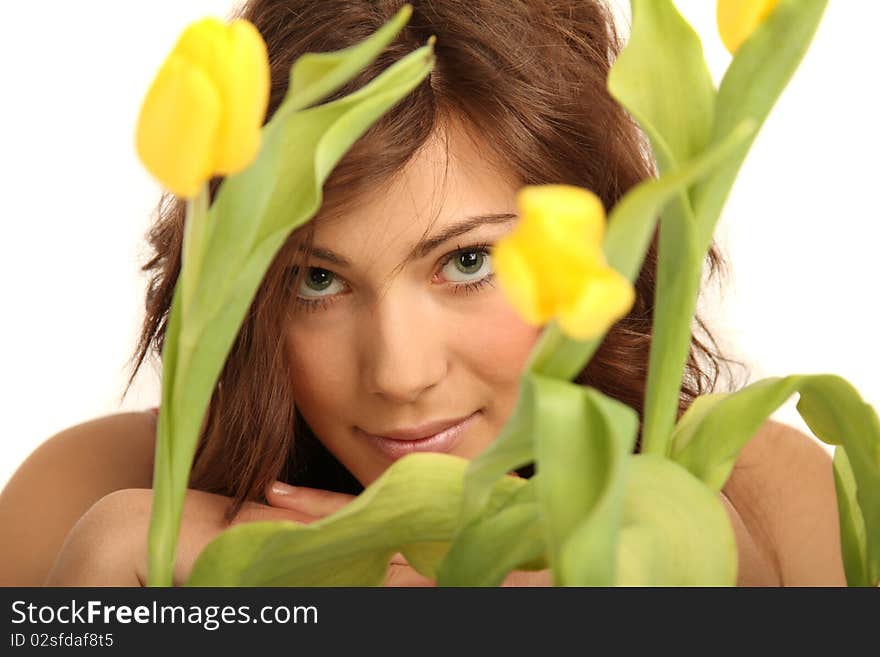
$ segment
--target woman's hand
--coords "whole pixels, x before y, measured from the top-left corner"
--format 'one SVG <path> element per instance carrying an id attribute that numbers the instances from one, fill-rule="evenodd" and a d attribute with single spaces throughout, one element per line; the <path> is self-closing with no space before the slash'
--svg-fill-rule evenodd
<path id="1" fill-rule="evenodd" d="M 277 481 L 266 488 L 265 494 L 268 503 L 274 507 L 302 514 L 310 522 L 334 513 L 356 498 L 352 495 L 305 487 L 294 487 Z M 422 587 L 437 586 L 434 581 L 420 574 L 410 566 L 402 554 L 398 552 L 391 558 L 383 587 Z M 553 586 L 551 570 L 541 571 L 514 571 L 508 574 L 500 586 L 511 587 L 526 587 Z"/>
<path id="2" fill-rule="evenodd" d="M 106 495 L 93 505 L 77 522 L 68 535 L 44 584 L 48 586 L 144 586 L 147 579 L 147 539 L 151 515 L 153 491 L 149 489 L 122 489 Z M 228 497 L 196 490 L 186 490 L 172 583 L 180 587 L 187 579 L 198 555 L 213 538 L 231 526 L 246 522 L 273 520 L 288 520 L 307 524 L 333 513 L 353 500 L 353 496 L 312 488 L 285 489 L 283 485 L 269 487 L 266 492 L 268 505 L 247 501 L 229 524 L 224 515 L 232 500 Z M 434 586 L 435 582 L 421 575 L 412 568 L 401 554 L 397 553 L 391 559 L 384 585 L 393 587 Z M 531 572 L 514 571 L 503 581 L 502 586 L 551 586 L 553 580 L 547 570 Z"/>
<path id="3" fill-rule="evenodd" d="M 333 514 L 355 499 L 355 496 L 321 489 L 293 486 L 277 481 L 266 488 L 265 494 L 268 503 L 277 508 L 299 513 L 309 519 L 304 522 L 311 522 Z M 435 586 L 435 582 L 421 575 L 410 566 L 402 554 L 398 552 L 391 558 L 383 585 L 387 587 L 426 587 Z"/>
<path id="4" fill-rule="evenodd" d="M 151 515 L 153 491 L 149 489 L 122 489 L 107 495 L 94 504 L 78 521 L 68 535 L 44 584 L 48 586 L 144 586 L 147 578 L 147 539 Z M 295 510 L 282 509 L 247 501 L 229 524 L 223 517 L 232 500 L 228 497 L 196 490 L 186 490 L 172 583 L 179 587 L 186 580 L 199 553 L 217 535 L 231 526 L 245 522 L 272 520 L 313 521 L 314 517 Z"/>

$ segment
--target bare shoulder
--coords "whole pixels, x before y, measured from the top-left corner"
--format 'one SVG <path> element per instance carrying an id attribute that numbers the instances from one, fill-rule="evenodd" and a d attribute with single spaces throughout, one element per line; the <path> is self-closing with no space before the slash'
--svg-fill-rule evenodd
<path id="1" fill-rule="evenodd" d="M 128 488 L 150 488 L 152 484 L 153 454 L 155 443 L 155 416 L 149 412 L 123 412 L 92 419 L 64 429 L 46 440 L 21 464 L 0 493 L 0 585 L 40 585 L 71 527 L 95 502 L 113 491 Z"/>
<path id="2" fill-rule="evenodd" d="M 781 584 L 791 586 L 845 586 L 840 546 L 839 523 L 831 457 L 814 439 L 795 428 L 769 419 L 742 450 L 724 490 L 757 546 L 775 570 Z"/>
<path id="3" fill-rule="evenodd" d="M 110 414 L 82 422 L 62 430 L 41 443 L 22 465 L 13 477 L 11 484 L 23 469 L 30 469 L 36 465 L 42 468 L 68 468 L 72 465 L 82 467 L 80 474 L 109 482 L 118 481 L 129 487 L 144 483 L 149 487 L 152 471 L 156 421 L 154 413 L 146 411 L 135 411 Z"/>

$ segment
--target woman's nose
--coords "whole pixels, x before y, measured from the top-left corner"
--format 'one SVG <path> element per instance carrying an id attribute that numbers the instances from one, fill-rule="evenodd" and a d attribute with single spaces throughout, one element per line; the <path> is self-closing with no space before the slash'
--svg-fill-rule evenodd
<path id="1" fill-rule="evenodd" d="M 390 401 L 402 403 L 412 403 L 425 391 L 437 385 L 447 373 L 447 350 L 443 340 L 444 328 L 436 315 L 424 304 L 406 303 L 406 299 L 391 299 L 389 294 L 379 304 L 364 327 L 361 358 L 365 389 L 371 394 L 381 395 Z"/>

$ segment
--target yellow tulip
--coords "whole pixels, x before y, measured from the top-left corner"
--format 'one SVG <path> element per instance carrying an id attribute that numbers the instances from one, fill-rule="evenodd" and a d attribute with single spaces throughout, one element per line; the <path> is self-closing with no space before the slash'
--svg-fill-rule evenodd
<path id="1" fill-rule="evenodd" d="M 563 332 L 577 340 L 587 340 L 600 335 L 630 310 L 635 298 L 633 286 L 625 277 L 608 266 L 602 248 L 605 226 L 605 212 L 601 200 L 593 193 L 581 188 L 567 185 L 524 186 L 517 194 L 517 203 L 521 217 L 511 234 L 498 242 L 492 252 L 493 268 L 501 288 L 510 303 L 525 321 L 534 325 L 541 325 L 556 317 Z"/>
<path id="2" fill-rule="evenodd" d="M 741 45 L 767 17 L 774 9 L 779 0 L 718 0 L 717 7 L 717 22 L 720 35 L 725 46 L 731 54 L 735 54 Z"/>
<path id="3" fill-rule="evenodd" d="M 214 18 L 206 18 L 195 22 L 186 28 L 160 69 L 143 102 L 137 124 L 136 137 L 137 153 L 147 170 L 168 189 L 180 197 L 195 196 L 204 183 L 215 175 L 227 175 L 243 170 L 254 160 L 259 149 L 262 124 L 267 110 L 269 94 L 269 66 L 266 45 L 257 29 L 247 21 L 238 19 L 228 24 Z"/>

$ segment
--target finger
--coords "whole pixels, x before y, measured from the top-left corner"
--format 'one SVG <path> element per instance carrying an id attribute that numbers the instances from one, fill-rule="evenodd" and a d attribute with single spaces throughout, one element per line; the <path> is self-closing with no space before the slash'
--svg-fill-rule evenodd
<path id="1" fill-rule="evenodd" d="M 396 552 L 391 558 L 389 563 L 393 564 L 404 565 L 409 566 L 408 562 L 402 554 L 401 552 Z"/>
<path id="2" fill-rule="evenodd" d="M 309 524 L 321 518 L 293 509 L 280 508 L 256 503 L 247 503 L 233 520 L 232 524 L 261 521 L 287 520 L 305 524 Z"/>
<path id="3" fill-rule="evenodd" d="M 321 489 L 290 485 L 279 481 L 275 481 L 267 487 L 265 493 L 267 501 L 271 506 L 299 511 L 317 517 L 322 517 L 330 515 L 342 508 L 355 499 L 355 496 Z"/>
<path id="4" fill-rule="evenodd" d="M 554 586 L 552 572 L 550 569 L 535 571 L 521 571 L 517 570 L 510 572 L 500 585 L 502 587 L 550 587 Z"/>
<path id="5" fill-rule="evenodd" d="M 409 566 L 390 564 L 383 583 L 383 587 L 433 587 L 437 584 L 432 580 L 423 576 Z"/>

